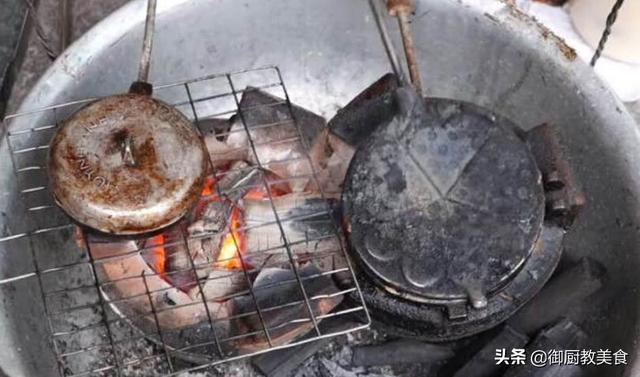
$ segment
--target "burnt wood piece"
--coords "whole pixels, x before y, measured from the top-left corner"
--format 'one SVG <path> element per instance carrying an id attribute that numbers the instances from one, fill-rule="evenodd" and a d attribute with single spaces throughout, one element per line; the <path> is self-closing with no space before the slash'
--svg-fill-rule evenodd
<path id="1" fill-rule="evenodd" d="M 318 183 L 320 190 L 327 197 L 339 198 L 343 191 L 343 185 L 349 164 L 355 152 L 355 148 L 346 143 L 336 135 L 329 133 L 327 137 L 327 158 L 325 166 L 321 170 L 317 172 Z M 310 187 L 309 191 L 313 191 L 315 187 Z"/>
<path id="2" fill-rule="evenodd" d="M 335 201 L 327 200 L 316 194 L 304 193 L 293 193 L 277 197 L 272 200 L 254 200 L 244 199 L 243 204 L 244 223 L 246 227 L 246 260 L 254 266 L 259 267 L 267 263 L 271 266 L 276 266 L 282 262 L 286 267 L 290 264 L 287 250 L 291 250 L 300 263 L 304 261 L 305 257 L 317 255 L 321 253 L 336 253 L 341 250 L 341 245 L 335 234 L 338 214 L 335 208 Z M 287 249 L 285 238 L 288 244 Z"/>
<path id="3" fill-rule="evenodd" d="M 211 344 L 211 347 L 201 347 L 201 358 L 191 351 L 177 352 L 181 358 L 198 358 L 198 362 L 212 361 L 209 355 L 215 355 L 215 346 L 210 343 L 213 338 L 213 331 L 220 338 L 228 337 L 230 309 L 226 303 L 209 300 L 205 306 L 201 297 L 195 298 L 171 285 L 158 274 L 154 272 L 138 252 L 138 247 L 134 241 L 125 241 L 104 243 L 94 242 L 90 234 L 87 243 L 93 259 L 103 261 L 96 265 L 96 279 L 102 286 L 103 294 L 107 303 L 115 306 L 122 315 L 130 319 L 131 324 L 150 339 L 159 344 L 158 327 L 162 332 L 162 338 L 168 347 L 178 349 L 195 344 Z M 209 322 L 209 318 L 213 319 L 213 325 Z"/>
<path id="4" fill-rule="evenodd" d="M 183 292 L 188 293 L 196 284 L 199 270 L 194 269 L 191 263 L 191 259 L 195 257 L 194 251 L 184 246 L 181 224 L 169 228 L 162 233 L 162 242 L 155 237 L 147 238 L 141 246 L 142 251 L 139 253 L 149 266 L 163 279 L 170 283 L 173 287 L 177 288 Z M 167 301 L 171 301 L 171 297 L 167 297 Z"/>
<path id="5" fill-rule="evenodd" d="M 558 320 L 566 314 L 568 309 L 576 305 L 599 289 L 602 285 L 601 278 L 604 274 L 604 268 L 597 262 L 588 258 L 583 258 L 579 263 L 554 278 L 542 289 L 540 293 L 513 316 L 503 330 L 492 340 L 486 345 L 461 369 L 457 373 L 454 377 L 491 377 L 502 369 L 494 360 L 496 349 L 502 349 L 521 348 L 528 343 L 529 336 Z M 578 334 L 572 326 L 560 324 L 558 328 L 546 335 L 552 336 L 564 341 L 572 339 L 569 335 L 564 336 L 562 331 L 572 331 Z M 513 344 L 513 339 L 520 339 L 522 343 L 518 346 Z"/>
<path id="6" fill-rule="evenodd" d="M 236 161 L 231 168 L 216 184 L 217 189 L 214 193 L 214 195 L 220 194 L 222 198 L 210 199 L 202 199 L 198 208 L 194 213 L 192 221 L 188 228 L 190 236 L 196 235 L 226 232 L 232 209 L 236 206 L 238 201 L 244 197 L 249 191 L 261 182 L 261 177 L 260 170 L 251 166 L 244 161 Z"/>
<path id="7" fill-rule="evenodd" d="M 227 229 L 227 225 L 230 218 L 233 207 L 233 203 L 225 200 L 213 201 L 206 204 L 202 213 L 201 219 L 191 224 L 188 229 L 191 236 L 201 234 L 223 232 Z"/>
<path id="8" fill-rule="evenodd" d="M 532 352 L 539 350 L 546 352 L 553 350 L 557 350 L 563 352 L 567 350 L 577 350 L 583 347 L 587 336 L 582 329 L 569 320 L 565 319 L 548 329 L 541 332 L 527 348 L 527 355 L 531 355 Z M 548 365 L 541 367 L 537 367 L 528 362 L 524 365 L 511 366 L 503 377 L 563 377 L 580 376 L 582 373 L 581 367 L 574 365 L 564 365 L 560 364 Z"/>
<path id="9" fill-rule="evenodd" d="M 415 363 L 428 363 L 437 362 L 451 358 L 454 354 L 450 347 L 422 342 L 408 339 L 390 341 L 379 345 L 372 345 L 353 347 L 352 364 L 355 366 L 374 366 L 397 365 Z"/>
<path id="10" fill-rule="evenodd" d="M 297 346 L 274 351 L 254 357 L 251 361 L 253 365 L 266 377 L 288 377 L 303 363 L 321 349 L 328 344 L 335 341 L 335 339 L 327 338 L 323 338 Z M 319 326 L 323 333 L 329 333 L 341 331 L 355 326 L 353 322 L 340 320 L 339 322 L 322 322 Z M 310 334 L 308 334 L 301 339 L 311 338 Z"/>
<path id="11" fill-rule="evenodd" d="M 253 284 L 255 302 L 250 295 L 234 298 L 231 302 L 233 316 L 239 316 L 231 320 L 231 333 L 235 335 L 248 334 L 257 332 L 257 334 L 240 338 L 236 344 L 240 352 L 249 352 L 263 349 L 269 346 L 268 340 L 264 333 L 262 322 L 263 320 L 270 337 L 272 346 L 276 346 L 286 344 L 314 329 L 313 323 L 310 319 L 310 315 L 300 288 L 293 271 L 276 268 L 263 268 Z M 329 313 L 343 300 L 343 295 L 334 295 L 339 291 L 330 276 L 322 275 L 320 270 L 311 263 L 298 270 L 305 290 L 310 300 L 311 309 L 318 322 L 321 320 L 316 317 Z M 262 318 L 256 313 L 256 303 L 261 312 Z"/>
<path id="12" fill-rule="evenodd" d="M 546 218 L 555 222 L 560 226 L 567 228 L 572 224 L 579 211 L 584 205 L 586 200 L 584 195 L 577 185 L 570 167 L 563 156 L 560 144 L 554 133 L 551 125 L 545 123 L 532 129 L 526 133 L 526 140 L 542 173 L 543 182 L 546 192 Z"/>
<path id="13" fill-rule="evenodd" d="M 218 183 L 218 189 L 222 195 L 224 197 L 234 203 L 235 203 L 242 198 L 252 189 L 262 182 L 262 177 L 259 169 L 255 167 L 252 167 L 244 161 L 239 161 L 232 165 L 231 169 L 225 175 Z"/>
<path id="14" fill-rule="evenodd" d="M 565 315 L 570 308 L 582 304 L 585 299 L 600 289 L 606 272 L 605 268 L 598 262 L 590 258 L 582 258 L 577 264 L 555 276 L 545 286 L 538 295 L 517 312 L 508 322 L 512 327 L 526 334 L 532 334 L 553 323 Z"/>
<path id="15" fill-rule="evenodd" d="M 290 105 L 285 99 L 276 97 L 269 93 L 252 87 L 247 87 L 244 91 L 239 106 L 240 112 L 231 118 L 232 126 L 224 145 L 236 150 L 245 150 L 245 159 L 254 165 L 259 165 L 266 170 L 270 171 L 282 178 L 289 179 L 289 185 L 294 192 L 303 191 L 311 179 L 312 170 L 307 157 L 310 158 L 316 169 L 324 163 L 326 143 L 326 122 L 324 118 L 298 106 Z M 248 142 L 253 141 L 253 146 Z"/>
<path id="16" fill-rule="evenodd" d="M 328 338 L 324 338 L 295 347 L 285 349 L 271 352 L 253 359 L 252 364 L 266 377 L 288 377 L 304 362 L 325 346 L 332 341 Z"/>
<path id="17" fill-rule="evenodd" d="M 301 107 L 291 104 L 291 112 L 288 104 L 285 99 L 273 95 L 263 90 L 252 87 L 247 87 L 244 91 L 240 103 L 240 108 L 245 125 L 253 132 L 257 132 L 257 127 L 295 120 L 298 125 L 291 124 L 292 134 L 301 133 L 307 145 L 311 146 L 319 135 L 326 127 L 326 122 L 323 117 Z M 235 121 L 239 121 L 239 116 L 236 115 L 230 120 Z M 282 128 L 282 125 L 275 125 L 267 128 Z M 253 140 L 256 142 L 264 142 L 265 140 Z M 269 141 L 278 141 L 276 140 L 266 140 Z"/>
<path id="18" fill-rule="evenodd" d="M 398 80 L 395 75 L 388 73 L 382 77 L 358 95 L 344 107 L 338 111 L 336 115 L 328 122 L 329 130 L 348 144 L 355 147 L 380 125 L 390 122 L 397 112 L 397 105 L 395 99 L 395 91 L 398 87 Z"/>
<path id="19" fill-rule="evenodd" d="M 206 118 L 204 119 L 198 119 L 196 124 L 203 135 L 205 140 L 210 137 L 215 137 L 219 141 L 224 141 L 225 136 L 223 135 L 230 131 L 231 123 L 229 119 L 217 118 Z"/>
<path id="20" fill-rule="evenodd" d="M 495 360 L 496 350 L 503 349 L 510 350 L 516 348 L 523 348 L 529 342 L 529 338 L 525 335 L 506 324 L 501 331 L 484 346 L 460 369 L 454 375 L 454 377 L 493 377 L 498 376 L 500 372 L 507 368 L 503 365 L 498 365 Z"/>

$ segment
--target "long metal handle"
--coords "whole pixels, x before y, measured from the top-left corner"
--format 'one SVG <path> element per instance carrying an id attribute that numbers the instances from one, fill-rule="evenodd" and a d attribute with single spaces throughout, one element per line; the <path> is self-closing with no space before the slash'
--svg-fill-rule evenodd
<path id="1" fill-rule="evenodd" d="M 72 9 L 72 5 L 71 0 L 60 0 L 59 7 L 59 14 L 60 22 L 59 26 L 60 44 L 60 52 L 64 51 L 69 45 L 71 42 L 73 26 Z"/>
<path id="2" fill-rule="evenodd" d="M 386 51 L 389 60 L 392 66 L 394 73 L 397 77 L 400 85 L 405 86 L 408 84 L 405 73 L 403 69 L 389 34 L 382 11 L 378 4 L 378 0 L 369 0 L 370 5 Z"/>
<path id="3" fill-rule="evenodd" d="M 138 80 L 140 82 L 148 82 L 153 41 L 153 37 L 155 28 L 156 10 L 157 0 L 148 0 L 147 11 L 145 25 L 143 46 L 139 69 Z"/>
<path id="4" fill-rule="evenodd" d="M 414 10 L 414 6 L 412 0 L 389 0 L 387 3 L 387 8 L 390 14 L 397 17 L 401 34 L 407 64 L 411 81 L 417 91 L 422 93 L 422 80 L 420 74 L 418 61 L 411 30 L 409 17 Z"/>

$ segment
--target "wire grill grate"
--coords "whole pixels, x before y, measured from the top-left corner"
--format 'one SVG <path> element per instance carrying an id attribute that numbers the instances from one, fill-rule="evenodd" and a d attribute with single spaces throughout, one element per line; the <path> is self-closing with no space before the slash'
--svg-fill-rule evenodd
<path id="1" fill-rule="evenodd" d="M 154 96 L 173 105 L 194 121 L 203 134 L 214 132 L 206 127 L 207 120 L 235 115 L 242 123 L 242 129 L 217 133 L 221 139 L 235 132 L 243 132 L 248 139 L 247 152 L 251 154 L 260 179 L 245 188 L 262 189 L 271 210 L 271 218 L 232 229 L 229 223 L 225 231 L 192 235 L 183 227 L 175 227 L 171 239 L 155 242 L 152 237 L 143 241 L 119 241 L 117 251 L 105 252 L 105 240 L 90 234 L 79 235 L 76 228 L 54 203 L 47 188 L 46 159 L 49 141 L 61 120 L 94 99 L 87 99 L 8 116 L 5 120 L 7 131 L 5 137 L 15 178 L 5 196 L 19 198 L 5 206 L 13 219 L 0 235 L 0 252 L 15 256 L 3 256 L 4 261 L 16 261 L 0 271 L 0 290 L 24 282 L 38 293 L 29 298 L 48 333 L 60 376 L 124 376 L 144 374 L 170 376 L 277 349 L 350 332 L 368 327 L 369 319 L 355 276 L 347 257 L 341 230 L 335 224 L 329 198 L 324 195 L 309 154 L 310 147 L 295 113 L 278 67 L 270 67 L 213 75 L 154 88 Z M 237 249 L 240 241 L 235 234 L 270 228 L 276 233 L 270 242 L 234 255 L 231 259 L 239 259 L 240 268 L 211 273 L 211 261 L 195 260 L 192 242 L 219 239 L 222 233 L 230 234 Z M 278 208 L 274 194 L 275 187 L 295 180 L 308 181 L 322 200 L 322 206 L 301 214 L 291 214 Z M 264 106 L 286 106 L 287 117 L 278 121 L 248 126 L 244 116 L 254 108 L 241 106 L 242 94 L 252 90 L 265 91 L 282 100 Z M 168 258 L 184 258 L 189 264 L 170 271 L 147 268 L 140 274 L 127 275 L 126 270 L 116 278 L 109 271 L 171 248 L 176 251 Z M 262 162 L 257 149 L 279 143 L 301 143 L 306 155 Z M 179 291 L 166 280 L 187 273 L 199 276 L 189 298 L 175 303 L 169 296 Z M 310 173 L 275 179 L 267 177 L 267 173 L 273 165 L 308 164 Z M 289 225 L 305 221 L 322 222 L 332 225 L 330 233 L 291 235 Z M 296 135 L 278 140 L 254 140 L 253 130 L 295 126 Z M 257 285 L 255 277 L 271 268 L 287 266 L 288 278 Z M 242 281 L 241 288 L 211 298 L 209 283 L 223 284 L 230 281 Z M 286 287 L 291 294 L 285 302 L 269 305 L 261 298 Z M 335 291 L 313 291 L 321 280 L 341 276 L 340 283 Z M 221 312 L 220 304 L 244 299 L 251 310 Z M 195 314 L 200 320 L 175 329 L 175 322 L 181 312 Z M 282 341 L 278 334 L 296 333 L 298 327 L 310 332 L 305 337 Z M 331 311 L 318 310 L 322 303 L 349 296 Z M 368 320 L 360 325 L 342 320 L 353 313 L 359 313 Z M 301 254 L 297 251 L 321 243 L 334 246 Z M 230 195 L 215 184 L 215 191 L 202 197 Z M 350 326 L 322 326 L 321 322 L 342 321 Z M 301 270 L 311 264 L 321 266 L 310 273 Z M 278 313 L 288 313 L 284 322 L 277 322 Z M 218 171 L 218 178 L 235 170 Z M 26 298 L 15 297 L 17 306 Z M 241 326 L 237 323 L 253 323 L 253 327 Z"/>

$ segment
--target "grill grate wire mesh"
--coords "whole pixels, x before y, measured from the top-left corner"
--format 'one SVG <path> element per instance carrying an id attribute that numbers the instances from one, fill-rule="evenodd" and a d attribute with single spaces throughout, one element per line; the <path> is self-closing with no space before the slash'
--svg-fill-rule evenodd
<path id="1" fill-rule="evenodd" d="M 332 337 L 368 327 L 370 320 L 353 270 L 347 256 L 341 230 L 332 219 L 332 210 L 322 190 L 308 152 L 310 147 L 296 118 L 280 70 L 273 66 L 215 75 L 154 87 L 154 96 L 167 101 L 193 120 L 203 134 L 213 131 L 204 128 L 207 119 L 237 115 L 249 140 L 249 152 L 253 154 L 261 176 L 259 185 L 266 192 L 275 220 L 243 227 L 277 226 L 281 243 L 262 249 L 238 253 L 243 268 L 228 274 L 239 274 L 246 282 L 247 289 L 222 297 L 207 297 L 202 279 L 197 280 L 198 300 L 169 308 L 156 308 L 156 299 L 163 289 L 154 289 L 148 282 L 158 272 L 121 278 L 141 281 L 146 291 L 123 297 L 113 297 L 106 293 L 110 287 L 123 283 L 104 276 L 103 267 L 120 259 L 151 252 L 158 246 L 137 243 L 135 250 L 111 256 L 94 257 L 89 242 L 85 248 L 75 246 L 76 228 L 55 204 L 47 188 L 46 175 L 46 158 L 49 141 L 61 120 L 95 98 L 70 102 L 34 111 L 11 115 L 5 118 L 6 138 L 9 148 L 19 202 L 12 204 L 12 218 L 21 219 L 0 234 L 0 252 L 19 254 L 20 265 L 0 274 L 0 287 L 27 280 L 35 282 L 51 345 L 61 377 L 98 376 L 127 376 L 142 369 L 144 375 L 174 375 L 204 369 L 214 365 L 323 338 Z M 331 236 L 339 247 L 308 257 L 308 261 L 330 258 L 333 267 L 311 275 L 302 275 L 294 246 L 320 241 L 309 233 L 303 239 L 291 240 L 285 223 L 301 219 L 282 216 L 274 204 L 273 185 L 294 179 L 310 180 L 318 190 L 324 202 L 324 210 L 302 216 L 324 219 L 333 224 Z M 247 108 L 241 108 L 242 94 L 249 90 L 264 90 L 283 100 L 274 105 L 287 105 L 288 118 L 282 121 L 251 127 L 279 127 L 295 124 L 297 136 L 285 142 L 300 142 L 307 152 L 304 157 L 261 163 L 256 147 L 261 146 L 261 140 L 254 140 L 244 119 Z M 279 251 L 289 266 L 294 278 L 272 284 L 295 284 L 300 294 L 297 299 L 272 307 L 261 307 L 256 299 L 256 290 L 273 287 L 253 287 L 252 278 L 262 269 L 270 267 L 268 262 L 256 268 L 246 261 L 251 255 Z M 204 306 L 206 314 L 206 326 L 198 331 L 198 341 L 177 347 L 166 339 L 170 336 L 160 322 L 166 311 L 179 309 L 187 305 Z M 349 277 L 332 296 L 350 297 L 331 312 L 319 315 L 313 309 L 316 300 L 327 299 L 326 295 L 311 295 L 307 287 L 311 280 L 346 273 Z M 231 314 L 225 318 L 216 318 L 209 307 L 213 302 L 243 296 L 252 299 L 255 310 L 249 313 Z M 269 182 L 264 172 L 273 164 L 301 163 L 308 163 L 312 173 Z M 258 317 L 260 325 L 255 331 L 230 333 L 223 337 L 216 332 L 217 322 L 234 320 L 251 315 Z M 153 319 L 153 332 L 136 327 L 137 315 L 125 314 L 126 301 L 142 297 L 148 298 L 150 310 L 137 316 Z M 271 334 L 279 329 L 305 323 L 311 326 L 310 335 L 283 345 L 275 343 Z M 304 315 L 281 324 L 267 324 L 265 314 L 297 305 L 304 307 Z M 213 237 L 209 234 L 194 236 L 181 229 L 178 239 L 163 244 L 164 247 L 181 246 L 186 250 L 195 238 Z M 265 340 L 262 347 L 246 352 L 233 348 L 238 341 L 257 336 Z M 351 322 L 341 327 L 319 326 L 320 321 L 340 321 L 354 313 L 366 319 L 363 323 Z M 211 266 L 196 262 L 189 251 L 184 253 L 189 258 L 189 268 L 194 274 Z M 150 340 L 156 345 L 152 351 L 131 352 L 133 345 Z M 181 360 L 187 359 L 194 363 L 175 362 L 177 357 Z M 217 196 L 226 195 L 216 186 Z M 284 140 L 270 140 L 275 144 Z M 93 237 L 84 233 L 84 239 Z"/>

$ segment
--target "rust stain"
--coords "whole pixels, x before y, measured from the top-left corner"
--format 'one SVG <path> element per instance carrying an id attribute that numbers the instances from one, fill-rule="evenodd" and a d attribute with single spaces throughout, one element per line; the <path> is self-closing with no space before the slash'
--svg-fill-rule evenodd
<path id="1" fill-rule="evenodd" d="M 533 23 L 542 37 L 546 40 L 553 42 L 566 59 L 573 62 L 577 57 L 576 51 L 571 47 L 561 38 L 556 35 L 548 28 L 534 18 L 529 16 L 512 5 L 506 4 L 510 15 L 519 20 L 528 23 Z M 499 22 L 494 16 L 484 13 L 488 18 L 495 22 Z"/>
<path id="2" fill-rule="evenodd" d="M 186 140 L 195 147 L 201 139 L 195 133 L 188 120 L 173 113 L 174 109 L 165 104 L 140 95 L 127 94 L 95 102 L 80 110 L 66 122 L 51 143 L 49 163 L 50 182 L 56 198 L 65 211 L 78 221 L 87 225 L 87 221 L 97 222 L 101 231 L 116 233 L 141 233 L 163 227 L 185 215 L 197 200 L 204 182 L 204 174 L 193 177 L 169 177 L 166 173 L 166 156 L 159 156 L 155 138 L 153 132 L 139 132 L 135 127 L 149 127 L 156 122 L 167 122 L 173 125 L 180 138 Z M 135 139 L 137 134 L 138 138 L 134 143 L 135 165 L 112 169 L 101 163 L 100 158 L 121 158 L 122 143 L 131 136 Z M 155 206 L 154 197 L 161 201 L 174 200 L 162 214 L 125 216 L 127 210 L 133 215 L 137 209 Z M 101 127 L 109 127 L 100 133 L 106 135 L 96 151 L 83 149 L 94 147 L 91 143 L 85 145 L 81 140 L 86 137 L 95 138 L 92 134 Z M 102 214 L 98 217 L 93 208 L 112 208 L 118 215 L 110 215 L 111 211 L 96 210 Z M 209 161 L 203 158 L 201 162 L 202 173 L 207 171 Z M 202 149 L 205 157 L 204 145 L 199 145 Z M 139 123 L 152 122 L 146 125 Z"/>
<path id="3" fill-rule="evenodd" d="M 415 8 L 414 7 L 411 0 L 387 0 L 387 10 L 391 16 L 396 16 L 400 13 L 406 13 L 408 14 L 413 12 Z"/>

